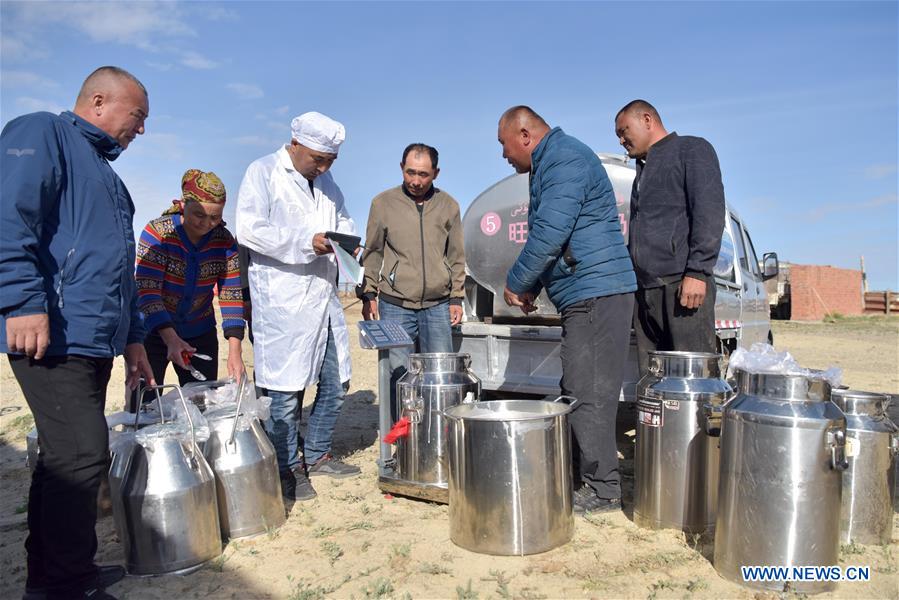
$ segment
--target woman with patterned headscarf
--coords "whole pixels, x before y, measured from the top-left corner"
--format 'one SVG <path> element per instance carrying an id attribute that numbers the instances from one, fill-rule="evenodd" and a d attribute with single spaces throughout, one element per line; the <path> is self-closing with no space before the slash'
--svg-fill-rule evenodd
<path id="1" fill-rule="evenodd" d="M 213 297 L 217 285 L 224 335 L 228 343 L 227 371 L 229 376 L 239 379 L 243 373 L 241 346 L 245 328 L 237 245 L 233 235 L 225 228 L 222 215 L 226 197 L 224 185 L 214 173 L 190 168 L 182 178 L 182 197 L 160 217 L 151 221 L 141 233 L 137 253 L 136 277 L 138 292 L 138 306 L 143 313 L 148 334 L 144 343 L 157 384 L 162 384 L 169 361 L 173 363 L 181 385 L 196 380 L 187 369 L 185 357 L 195 353 L 211 355 L 212 361 L 194 360 L 189 363 L 209 380 L 218 378 L 218 343 Z"/>

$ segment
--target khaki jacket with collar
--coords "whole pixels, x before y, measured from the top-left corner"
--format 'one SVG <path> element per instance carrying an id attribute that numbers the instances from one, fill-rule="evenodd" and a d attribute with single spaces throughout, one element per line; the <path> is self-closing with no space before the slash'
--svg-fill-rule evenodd
<path id="1" fill-rule="evenodd" d="M 465 275 L 464 247 L 459 205 L 449 194 L 435 188 L 433 195 L 423 203 L 423 209 L 420 213 L 414 200 L 406 194 L 402 185 L 378 194 L 372 201 L 366 233 L 366 249 L 361 260 L 365 270 L 365 279 L 359 291 L 360 295 L 376 293 L 385 301 L 412 309 L 428 308 L 448 299 L 461 302 Z"/>

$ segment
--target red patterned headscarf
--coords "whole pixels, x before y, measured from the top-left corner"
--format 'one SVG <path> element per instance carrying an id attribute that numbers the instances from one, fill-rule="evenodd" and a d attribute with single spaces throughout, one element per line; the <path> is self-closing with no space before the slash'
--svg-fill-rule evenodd
<path id="1" fill-rule="evenodd" d="M 175 214 L 182 213 L 184 203 L 191 200 L 211 204 L 224 204 L 226 200 L 226 193 L 224 185 L 218 176 L 212 172 L 204 172 L 198 169 L 188 169 L 182 178 L 182 198 L 178 200 L 173 200 L 173 205 L 162 214 Z"/>

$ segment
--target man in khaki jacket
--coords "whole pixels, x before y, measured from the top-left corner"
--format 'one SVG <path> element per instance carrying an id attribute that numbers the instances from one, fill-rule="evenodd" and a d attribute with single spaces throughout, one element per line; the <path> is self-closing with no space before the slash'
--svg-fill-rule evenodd
<path id="1" fill-rule="evenodd" d="M 362 318 L 399 321 L 416 344 L 416 352 L 452 352 L 451 326 L 461 322 L 464 276 L 464 251 L 460 210 L 457 202 L 447 193 L 435 187 L 433 183 L 439 173 L 437 149 L 423 144 L 411 144 L 405 149 L 400 163 L 404 184 L 384 191 L 373 199 L 367 224 L 366 247 L 362 260 L 366 278 L 357 291 L 363 300 Z M 397 349 L 390 352 L 392 375 L 391 394 L 394 394 L 396 380 L 405 372 L 409 349 Z"/>

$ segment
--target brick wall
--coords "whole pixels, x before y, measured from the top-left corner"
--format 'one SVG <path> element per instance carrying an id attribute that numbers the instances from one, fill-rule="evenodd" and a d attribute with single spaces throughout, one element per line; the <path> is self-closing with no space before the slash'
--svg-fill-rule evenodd
<path id="1" fill-rule="evenodd" d="M 863 315 L 862 286 L 861 270 L 842 269 L 826 266 L 791 264 L 790 278 L 791 320 L 822 320 L 827 313 L 839 313 L 843 315 Z"/>

